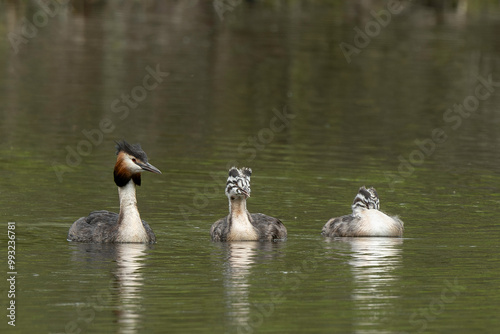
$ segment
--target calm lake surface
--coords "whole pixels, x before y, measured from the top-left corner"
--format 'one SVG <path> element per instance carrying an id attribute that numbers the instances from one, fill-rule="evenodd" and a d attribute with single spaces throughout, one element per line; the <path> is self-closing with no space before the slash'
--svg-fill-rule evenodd
<path id="1" fill-rule="evenodd" d="M 500 6 L 492 1 L 462 1 L 439 10 L 416 1 L 403 3 L 404 10 L 389 8 L 385 1 L 275 1 L 188 1 L 73 1 L 71 6 L 49 1 L 45 9 L 37 2 L 0 1 L 0 130 L 2 135 L 0 192 L 2 257 L 1 333 L 494 333 L 500 326 L 500 108 L 500 51 L 498 37 Z M 116 159 L 114 141 L 122 139 L 140 143 L 162 175 L 145 174 L 137 191 L 139 211 L 157 234 L 157 245 L 89 245 L 66 242 L 67 230 L 76 219 L 98 209 L 118 211 L 118 193 L 111 174 Z M 252 196 L 248 201 L 249 210 L 279 217 L 289 230 L 286 243 L 211 243 L 209 226 L 229 211 L 223 187 L 231 165 L 252 167 Z M 401 217 L 405 224 L 404 238 L 324 238 L 319 234 L 328 218 L 348 214 L 359 186 L 375 186 L 384 212 Z M 8 297 L 12 285 L 8 284 L 8 222 L 15 222 L 15 298 Z M 8 324 L 9 304 L 15 300 L 15 327 Z"/>

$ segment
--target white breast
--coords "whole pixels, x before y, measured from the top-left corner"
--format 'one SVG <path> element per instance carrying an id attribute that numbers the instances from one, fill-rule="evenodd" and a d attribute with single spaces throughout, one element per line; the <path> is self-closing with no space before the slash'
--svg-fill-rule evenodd
<path id="1" fill-rule="evenodd" d="M 119 235 L 118 242 L 138 242 L 143 243 L 148 241 L 147 233 L 143 225 L 138 211 L 136 207 L 136 208 L 124 209 L 124 218 L 121 224 L 119 231 Z"/>
<path id="2" fill-rule="evenodd" d="M 378 210 L 372 209 L 365 209 L 360 212 L 360 216 L 362 219 L 362 231 L 372 236 L 397 236 L 397 232 L 399 229 L 399 224 L 392 218 L 388 216 L 382 212 Z"/>
<path id="3" fill-rule="evenodd" d="M 250 222 L 246 214 L 240 214 L 242 215 L 232 216 L 232 223 L 230 231 L 227 238 L 230 241 L 253 241 L 258 240 L 258 236 L 253 226 Z"/>

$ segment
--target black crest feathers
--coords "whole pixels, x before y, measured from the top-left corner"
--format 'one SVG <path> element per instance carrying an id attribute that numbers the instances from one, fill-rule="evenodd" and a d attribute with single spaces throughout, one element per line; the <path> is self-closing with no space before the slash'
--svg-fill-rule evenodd
<path id="1" fill-rule="evenodd" d="M 117 142 L 116 143 L 116 152 L 117 156 L 122 151 L 132 156 L 137 158 L 147 164 L 148 160 L 146 153 L 142 150 L 140 143 L 134 144 L 130 144 L 124 140 L 121 141 Z"/>

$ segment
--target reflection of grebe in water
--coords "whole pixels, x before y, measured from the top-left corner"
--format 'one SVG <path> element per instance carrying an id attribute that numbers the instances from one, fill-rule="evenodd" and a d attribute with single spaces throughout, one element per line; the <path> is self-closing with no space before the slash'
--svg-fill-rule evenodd
<path id="1" fill-rule="evenodd" d="M 218 249 L 223 250 L 223 255 L 217 252 L 218 263 L 222 257 L 225 259 L 223 274 L 224 295 L 224 299 L 226 307 L 226 314 L 227 328 L 236 328 L 228 332 L 247 333 L 251 333 L 255 331 L 253 318 L 251 315 L 255 312 L 266 312 L 259 308 L 256 309 L 256 305 L 252 300 L 250 292 L 252 285 L 251 275 L 262 277 L 261 274 L 251 272 L 255 264 L 257 264 L 256 268 L 261 268 L 260 264 L 271 261 L 284 254 L 278 250 L 286 246 L 286 243 L 276 242 L 239 241 L 224 243 L 215 243 Z"/>
<path id="2" fill-rule="evenodd" d="M 119 214 L 103 210 L 91 212 L 88 217 L 83 217 L 74 222 L 69 231 L 67 240 L 90 243 L 129 243 L 133 242 L 142 243 L 156 243 L 155 235 L 147 222 L 141 220 L 137 207 L 136 192 L 136 185 L 141 185 L 141 172 L 146 171 L 161 174 L 160 170 L 149 163 L 146 153 L 142 150 L 139 144 L 131 145 L 124 141 L 117 143 L 117 161 L 114 168 L 114 180 L 119 189 L 120 210 Z"/>
<path id="3" fill-rule="evenodd" d="M 117 321 L 120 325 L 119 333 L 129 334 L 140 333 L 140 325 L 143 321 L 142 317 L 144 312 L 143 307 L 144 298 L 143 294 L 144 278 L 141 270 L 144 266 L 144 259 L 148 245 L 135 243 L 125 243 L 117 245 L 117 260 L 116 258 L 117 267 L 115 274 L 118 288 L 119 308 L 116 313 L 118 317 Z"/>
<path id="4" fill-rule="evenodd" d="M 266 240 L 270 241 L 280 239 L 286 239 L 287 235 L 287 230 L 280 220 L 261 213 L 250 214 L 246 208 L 246 200 L 250 195 L 250 178 L 252 171 L 250 168 L 237 169 L 236 167 L 232 167 L 229 171 L 229 175 L 225 192 L 229 202 L 229 215 L 219 220 L 212 225 L 210 232 L 213 241 L 249 241 Z"/>
<path id="5" fill-rule="evenodd" d="M 374 188 L 367 189 L 363 186 L 359 190 L 353 202 L 352 206 L 353 214 L 331 219 L 324 225 L 322 234 L 327 237 L 403 237 L 403 222 L 396 216 L 391 217 L 380 211 L 379 212 L 380 205 L 378 195 Z"/>
<path id="6" fill-rule="evenodd" d="M 75 270 L 88 273 L 90 279 L 82 281 L 79 285 L 77 294 L 81 302 L 76 304 L 77 314 L 81 313 L 79 304 L 88 304 L 90 300 L 97 310 L 103 308 L 112 310 L 111 314 L 114 318 L 111 322 L 118 324 L 116 332 L 127 334 L 140 333 L 146 316 L 143 305 L 146 298 L 144 290 L 144 278 L 143 269 L 148 259 L 148 251 L 152 246 L 142 243 L 121 243 L 117 244 L 103 243 L 72 243 L 68 245 L 72 251 L 72 261 L 75 266 Z M 90 324 L 86 321 L 77 321 L 79 326 L 78 330 L 83 332 Z M 102 277 L 102 272 L 111 273 L 111 278 Z M 96 294 L 96 286 L 101 287 Z"/>
<path id="7" fill-rule="evenodd" d="M 250 285 L 249 281 L 250 269 L 255 260 L 256 251 L 258 248 L 258 242 L 234 242 L 223 244 L 227 250 L 227 264 L 224 273 L 224 291 L 225 301 L 227 308 L 228 317 L 232 325 L 243 329 L 248 324 L 250 312 L 250 308 L 249 293 Z"/>
<path id="8" fill-rule="evenodd" d="M 334 249 L 336 255 L 344 253 L 353 278 L 351 286 L 350 295 L 354 308 L 354 322 L 351 332 L 358 333 L 387 333 L 387 327 L 392 319 L 397 317 L 398 312 L 396 300 L 401 297 L 401 277 L 396 270 L 401 266 L 403 238 L 379 237 L 381 238 L 353 238 L 327 239 L 326 247 Z"/>

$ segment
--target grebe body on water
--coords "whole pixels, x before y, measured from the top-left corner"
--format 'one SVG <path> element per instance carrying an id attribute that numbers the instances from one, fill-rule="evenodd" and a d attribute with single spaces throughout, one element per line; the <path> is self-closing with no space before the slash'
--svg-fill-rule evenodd
<path id="1" fill-rule="evenodd" d="M 118 187 L 120 206 L 120 210 L 119 214 L 103 210 L 91 212 L 88 217 L 82 217 L 73 223 L 68 233 L 67 241 L 73 241 L 91 243 L 155 243 L 156 239 L 155 235 L 148 223 L 141 219 L 137 208 L 136 191 L 136 186 L 141 186 L 141 172 L 146 171 L 161 174 L 160 170 L 149 163 L 146 153 L 142 150 L 140 144 L 130 145 L 125 141 L 117 142 L 117 160 L 114 169 L 114 179 L 115 183 Z"/>
<path id="2" fill-rule="evenodd" d="M 212 241 L 265 241 L 284 240 L 287 236 L 287 229 L 279 219 L 260 213 L 250 214 L 246 207 L 246 201 L 250 194 L 250 177 L 253 171 L 249 168 L 240 168 L 232 167 L 229 171 L 225 193 L 229 201 L 229 215 L 215 222 L 212 226 L 210 232 Z"/>
<path id="3" fill-rule="evenodd" d="M 391 217 L 380 211 L 380 204 L 377 192 L 374 188 L 367 189 L 363 186 L 359 190 L 353 202 L 352 207 L 353 212 L 352 214 L 330 219 L 323 227 L 322 234 L 327 237 L 402 237 L 404 228 L 403 222 L 396 216 Z"/>

